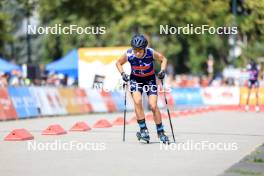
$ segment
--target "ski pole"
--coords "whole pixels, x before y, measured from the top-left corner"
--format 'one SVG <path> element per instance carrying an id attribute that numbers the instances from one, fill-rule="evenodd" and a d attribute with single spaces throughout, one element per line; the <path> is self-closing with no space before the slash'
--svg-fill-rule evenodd
<path id="1" fill-rule="evenodd" d="M 127 83 L 124 83 L 125 90 L 124 101 L 124 116 L 123 131 L 123 142 L 125 142 L 125 137 L 126 123 L 126 110 L 127 112 L 126 107 L 126 105 L 127 101 L 126 103 L 127 99 Z"/>
<path id="2" fill-rule="evenodd" d="M 166 106 L 169 119 L 171 130 L 171 131 L 173 138 L 175 144 L 175 139 L 173 127 L 171 119 L 170 112 L 168 106 L 168 104 L 166 96 L 165 90 L 162 91 L 164 91 L 164 95 Z M 162 89 L 164 89 L 163 79 L 161 79 Z"/>

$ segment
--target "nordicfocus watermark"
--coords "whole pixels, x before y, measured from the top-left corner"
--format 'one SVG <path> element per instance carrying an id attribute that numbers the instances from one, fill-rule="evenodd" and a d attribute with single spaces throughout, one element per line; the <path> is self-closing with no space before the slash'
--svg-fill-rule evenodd
<path id="1" fill-rule="evenodd" d="M 238 144 L 234 142 L 235 143 L 228 143 L 220 142 L 216 143 L 207 141 L 202 141 L 196 142 L 192 140 L 188 140 L 187 142 L 183 143 L 172 143 L 168 145 L 164 145 L 161 141 L 160 146 L 160 150 L 169 151 L 234 151 L 238 150 Z"/>
<path id="2" fill-rule="evenodd" d="M 168 85 L 164 86 L 158 85 L 145 85 L 142 83 L 135 83 L 131 84 L 126 84 L 126 87 L 125 84 L 119 84 L 115 87 L 108 88 L 103 86 L 103 84 L 95 84 L 94 83 L 93 88 L 97 90 L 102 90 L 106 92 L 112 92 L 121 91 L 125 91 L 127 89 L 132 92 L 135 91 L 150 92 L 148 91 L 155 92 L 163 92 L 167 93 L 171 92 L 172 88 Z"/>
<path id="3" fill-rule="evenodd" d="M 192 24 L 188 24 L 185 26 L 174 26 L 164 25 L 160 25 L 160 34 L 170 35 L 174 35 L 182 34 L 189 35 L 198 34 L 198 35 L 205 34 L 210 34 L 212 35 L 217 34 L 221 35 L 222 34 L 229 35 L 233 34 L 238 34 L 238 28 L 235 26 L 226 27 L 226 26 L 215 27 L 207 25 L 195 26 Z"/>
<path id="4" fill-rule="evenodd" d="M 56 140 L 52 142 L 41 142 L 31 141 L 27 142 L 27 150 L 30 151 L 102 151 L 106 150 L 106 144 L 104 143 L 83 142 L 75 141 L 63 142 L 59 140 Z"/>
<path id="5" fill-rule="evenodd" d="M 28 25 L 27 28 L 27 34 L 32 35 L 36 35 L 36 34 L 40 35 L 47 34 L 45 35 L 52 34 L 57 35 L 64 34 L 68 35 L 77 34 L 81 35 L 84 34 L 93 34 L 98 35 L 107 33 L 106 32 L 106 27 L 100 26 L 85 26 L 87 27 L 80 26 L 73 24 L 68 26 L 64 26 L 60 24 L 56 24 L 53 26 L 44 26 Z"/>

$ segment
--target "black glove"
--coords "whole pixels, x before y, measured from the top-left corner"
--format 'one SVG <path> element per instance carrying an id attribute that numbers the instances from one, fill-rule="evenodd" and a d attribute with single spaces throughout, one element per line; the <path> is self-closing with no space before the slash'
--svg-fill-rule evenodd
<path id="1" fill-rule="evenodd" d="M 165 71 L 163 70 L 161 70 L 158 74 L 158 78 L 160 79 L 164 79 L 165 75 Z"/>
<path id="2" fill-rule="evenodd" d="M 128 75 L 124 72 L 121 73 L 121 74 L 123 81 L 128 82 L 129 80 L 129 75 Z"/>

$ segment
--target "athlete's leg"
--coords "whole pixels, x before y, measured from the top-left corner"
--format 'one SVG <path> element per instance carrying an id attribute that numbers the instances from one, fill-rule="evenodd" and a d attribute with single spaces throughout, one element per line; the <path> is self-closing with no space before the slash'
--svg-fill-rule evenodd
<path id="1" fill-rule="evenodd" d="M 164 133 L 164 129 L 162 123 L 161 114 L 159 109 L 157 105 L 157 98 L 158 96 L 154 94 L 150 94 L 148 100 L 149 100 L 149 104 L 150 108 L 153 113 L 154 120 L 155 122 L 158 135 L 162 133 Z"/>
<path id="2" fill-rule="evenodd" d="M 151 80 L 147 81 L 144 85 L 146 89 L 142 89 L 147 91 L 146 92 L 148 96 L 148 100 L 149 106 L 153 114 L 155 123 L 158 124 L 162 123 L 161 122 L 161 114 L 159 109 L 157 105 L 158 91 L 158 89 L 156 81 L 156 77 L 154 75 Z"/>
<path id="3" fill-rule="evenodd" d="M 137 120 L 141 120 L 145 119 L 145 117 L 142 101 L 142 96 L 141 92 L 137 91 L 133 91 L 135 92 L 132 92 L 132 96 L 134 104 L 135 111 L 137 119 Z"/>
<path id="4" fill-rule="evenodd" d="M 258 112 L 260 110 L 259 105 L 259 85 L 258 81 L 255 82 L 256 96 L 256 105 L 255 110 Z"/>
<path id="5" fill-rule="evenodd" d="M 248 90 L 247 100 L 246 105 L 250 104 L 249 103 L 251 93 L 252 87 L 249 87 Z"/>
<path id="6" fill-rule="evenodd" d="M 150 94 L 149 97 L 149 103 L 151 111 L 153 112 L 154 120 L 156 124 L 156 126 L 158 137 L 159 138 L 161 142 L 165 143 L 169 142 L 169 140 L 167 136 L 164 131 L 164 128 L 162 123 L 161 114 L 159 109 L 157 105 L 157 98 L 158 96 L 154 94 Z"/>
<path id="7" fill-rule="evenodd" d="M 140 84 L 137 80 L 130 77 L 131 78 L 130 80 L 130 84 L 129 89 L 131 93 L 133 99 L 135 112 L 136 114 L 137 120 L 144 120 L 145 118 L 143 107 L 142 100 L 142 89 L 141 82 Z"/>
<path id="8" fill-rule="evenodd" d="M 137 136 L 139 140 L 142 139 L 148 141 L 150 140 L 149 135 L 147 127 L 145 120 L 145 116 L 142 101 L 142 87 L 139 82 L 135 79 L 130 79 L 130 91 L 133 99 L 135 112 L 136 114 L 138 124 L 140 128 L 140 130 L 141 131 L 137 132 Z"/>
<path id="9" fill-rule="evenodd" d="M 250 80 L 248 83 L 248 92 L 246 104 L 245 109 L 247 112 L 249 109 L 249 102 L 251 94 L 252 87 L 252 83 Z"/>
<path id="10" fill-rule="evenodd" d="M 156 124 L 160 124 L 161 122 L 161 114 L 159 109 L 157 105 L 157 98 L 158 96 L 154 94 L 150 94 L 148 97 L 148 99 L 149 105 L 154 117 L 154 120 Z"/>
<path id="11" fill-rule="evenodd" d="M 256 106 L 260 105 L 259 104 L 258 100 L 259 92 L 259 84 L 257 80 L 254 85 L 256 92 Z"/>
<path id="12" fill-rule="evenodd" d="M 141 131 L 137 132 L 137 136 L 139 140 L 142 139 L 148 141 L 150 140 L 149 134 L 145 120 L 145 116 L 142 101 L 142 93 L 138 91 L 134 91 L 132 94 L 133 99 L 134 103 L 135 111 L 137 119 L 137 120 L 140 130 Z"/>

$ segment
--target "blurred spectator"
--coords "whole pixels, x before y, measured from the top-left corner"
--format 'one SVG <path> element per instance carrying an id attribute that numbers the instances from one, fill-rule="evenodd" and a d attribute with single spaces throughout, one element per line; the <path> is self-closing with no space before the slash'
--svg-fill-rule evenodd
<path id="1" fill-rule="evenodd" d="M 209 85 L 209 81 L 208 77 L 204 76 L 202 76 L 200 82 L 201 87 L 207 87 Z"/>
<path id="2" fill-rule="evenodd" d="M 8 86 L 8 75 L 2 72 L 0 72 L 0 87 L 4 87 Z"/>
<path id="3" fill-rule="evenodd" d="M 14 86 L 23 86 L 24 84 L 24 80 L 22 78 L 22 72 L 17 70 L 13 70 L 11 73 L 11 75 L 9 81 L 9 85 Z"/>

